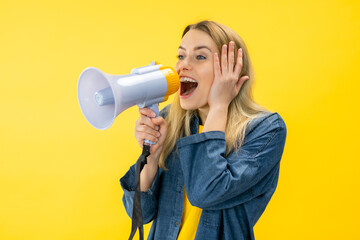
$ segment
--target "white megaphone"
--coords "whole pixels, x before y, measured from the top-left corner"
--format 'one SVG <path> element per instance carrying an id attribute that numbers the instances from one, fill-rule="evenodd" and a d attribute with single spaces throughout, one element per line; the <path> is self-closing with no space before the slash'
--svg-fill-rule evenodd
<path id="1" fill-rule="evenodd" d="M 140 108 L 147 107 L 151 108 L 158 116 L 159 112 L 158 107 L 158 103 L 162 102 L 167 100 L 168 96 L 176 92 L 179 87 L 179 77 L 176 71 L 170 67 L 164 67 L 163 65 L 152 62 L 150 65 L 132 69 L 131 74 L 125 75 L 116 75 L 106 74 L 96 68 L 92 67 L 87 68 L 81 73 L 78 84 L 78 98 L 82 112 L 89 123 L 95 128 L 103 130 L 109 128 L 113 123 L 116 117 L 122 112 L 131 106 L 138 105 Z"/>

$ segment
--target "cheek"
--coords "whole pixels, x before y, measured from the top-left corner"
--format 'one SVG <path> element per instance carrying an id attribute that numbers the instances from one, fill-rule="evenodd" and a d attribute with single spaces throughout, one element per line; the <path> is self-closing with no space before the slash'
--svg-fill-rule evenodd
<path id="1" fill-rule="evenodd" d="M 201 85 L 201 95 L 202 93 L 203 97 L 208 96 L 211 90 L 212 85 L 213 83 L 213 79 L 214 79 L 212 75 L 206 75 L 205 77 L 205 74 Z"/>
<path id="2" fill-rule="evenodd" d="M 207 71 L 204 71 L 202 75 L 204 76 L 204 82 L 207 86 L 211 87 L 212 84 L 214 80 L 214 74 L 213 67 L 211 66 L 206 67 Z"/>
<path id="3" fill-rule="evenodd" d="M 207 95 L 209 95 L 214 79 L 214 75 L 212 67 L 211 69 L 210 67 L 208 72 L 207 70 L 206 77 L 206 81 L 204 81 L 205 85 L 204 88 L 204 93 Z"/>
<path id="4" fill-rule="evenodd" d="M 205 96 L 209 96 L 211 89 L 211 85 L 212 87 L 211 83 L 207 84 L 203 89 L 203 93 Z"/>

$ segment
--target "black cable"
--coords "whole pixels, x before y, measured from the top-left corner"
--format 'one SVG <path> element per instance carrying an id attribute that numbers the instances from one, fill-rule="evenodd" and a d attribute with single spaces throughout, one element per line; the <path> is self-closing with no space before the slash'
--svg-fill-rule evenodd
<path id="1" fill-rule="evenodd" d="M 138 227 L 139 229 L 139 239 L 142 240 L 144 239 L 143 221 L 142 214 L 141 202 L 140 181 L 140 173 L 142 170 L 145 164 L 147 164 L 147 158 L 150 154 L 150 146 L 148 145 L 143 145 L 143 150 L 141 155 L 137 161 L 136 171 L 135 176 L 135 192 L 133 200 L 132 226 L 131 233 L 129 239 L 129 240 L 133 239 L 134 236 L 137 230 Z"/>

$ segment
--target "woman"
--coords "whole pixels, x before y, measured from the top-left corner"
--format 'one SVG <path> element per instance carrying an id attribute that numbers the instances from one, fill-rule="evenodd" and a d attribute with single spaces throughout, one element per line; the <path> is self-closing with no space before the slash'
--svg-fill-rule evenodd
<path id="1" fill-rule="evenodd" d="M 252 98 L 253 72 L 246 46 L 240 37 L 226 26 L 210 21 L 204 21 L 185 27 L 178 53 L 178 61 L 175 68 L 179 75 L 181 84 L 180 89 L 173 103 L 161 111 L 161 116 L 154 118 L 154 114 L 149 108 L 140 109 L 140 117 L 136 123 L 135 136 L 141 147 L 145 138 L 158 143 L 151 146 L 148 162 L 141 173 L 141 201 L 144 223 L 153 222 L 148 239 L 254 239 L 253 227 L 263 212 L 275 190 L 278 181 L 280 160 L 282 155 L 286 136 L 286 125 L 278 113 L 271 113 L 255 103 Z M 133 200 L 135 165 L 119 180 L 124 191 L 123 202 L 127 212 L 131 218 Z"/>

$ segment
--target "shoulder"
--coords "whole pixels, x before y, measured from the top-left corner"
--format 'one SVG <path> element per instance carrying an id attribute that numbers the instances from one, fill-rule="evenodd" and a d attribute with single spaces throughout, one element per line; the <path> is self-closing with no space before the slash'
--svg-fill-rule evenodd
<path id="1" fill-rule="evenodd" d="M 267 130 L 281 129 L 285 129 L 286 131 L 286 125 L 283 119 L 277 112 L 273 113 L 269 112 L 266 112 L 262 113 L 256 118 L 249 122 L 249 123 L 246 130 L 246 135 L 254 134 L 253 133 L 253 132 L 257 132 Z"/>
<path id="2" fill-rule="evenodd" d="M 287 134 L 287 130 L 285 122 L 281 116 L 277 112 L 273 113 L 269 112 L 264 112 L 256 118 L 249 122 L 245 133 L 244 144 L 251 142 L 255 140 L 264 139 L 271 138 L 276 135 L 279 139 L 285 139 Z"/>

